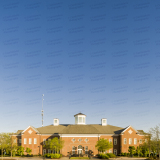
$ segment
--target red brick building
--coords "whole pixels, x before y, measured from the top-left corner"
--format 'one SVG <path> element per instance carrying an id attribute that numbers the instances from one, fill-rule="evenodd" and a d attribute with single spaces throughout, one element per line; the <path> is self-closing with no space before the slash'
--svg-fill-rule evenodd
<path id="1" fill-rule="evenodd" d="M 64 146 L 62 150 L 60 152 L 66 157 L 69 153 L 74 154 L 74 153 L 78 154 L 84 154 L 89 152 L 87 151 L 92 151 L 94 155 L 98 154 L 98 152 L 96 148 L 95 147 L 97 141 L 102 138 L 107 139 L 111 142 L 113 143 L 113 148 L 107 151 L 107 153 L 121 154 L 119 153 L 124 152 L 128 152 L 128 148 L 130 145 L 135 147 L 139 146 L 142 142 L 144 138 L 144 135 L 142 130 L 138 130 L 134 129 L 131 125 L 125 128 L 118 127 L 107 124 L 107 119 L 103 118 L 101 121 L 101 124 L 93 124 L 87 125 L 86 122 L 86 115 L 85 115 L 81 113 L 74 115 L 75 119 L 75 124 L 73 125 L 60 125 L 59 123 L 59 119 L 54 119 L 54 121 L 53 125 L 46 126 L 38 128 L 33 128 L 35 127 L 30 126 L 24 130 L 18 130 L 13 136 L 17 138 L 17 143 L 25 148 L 28 147 L 32 149 L 32 154 L 36 155 L 40 154 L 51 153 L 55 152 L 48 149 L 43 148 L 43 144 L 45 144 L 45 140 L 46 141 L 55 137 L 61 138 L 64 142 Z"/>

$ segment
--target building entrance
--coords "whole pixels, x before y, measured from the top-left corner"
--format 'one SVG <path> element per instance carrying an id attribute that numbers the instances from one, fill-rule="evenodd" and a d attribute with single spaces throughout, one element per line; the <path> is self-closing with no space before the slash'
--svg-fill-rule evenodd
<path id="1" fill-rule="evenodd" d="M 78 154 L 82 154 L 82 146 L 80 144 L 78 147 Z"/>

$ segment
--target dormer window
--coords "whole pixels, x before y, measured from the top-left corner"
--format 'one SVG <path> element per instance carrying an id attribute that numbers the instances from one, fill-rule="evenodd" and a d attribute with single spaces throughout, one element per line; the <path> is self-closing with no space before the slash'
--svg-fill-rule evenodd
<path id="1" fill-rule="evenodd" d="M 75 120 L 75 124 L 85 124 L 86 122 L 85 121 L 86 115 L 82 114 L 83 113 L 79 113 L 75 115 L 74 114 Z"/>

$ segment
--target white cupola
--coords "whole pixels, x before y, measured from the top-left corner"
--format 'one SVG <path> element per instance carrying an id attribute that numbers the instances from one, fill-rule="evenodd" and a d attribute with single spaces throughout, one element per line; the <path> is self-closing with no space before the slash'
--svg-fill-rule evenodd
<path id="1" fill-rule="evenodd" d="M 102 118 L 101 121 L 102 126 L 107 126 L 107 119 L 106 118 Z"/>
<path id="2" fill-rule="evenodd" d="M 86 123 L 86 115 L 82 114 L 83 113 L 79 113 L 75 115 L 74 114 L 75 120 L 75 124 L 80 125 L 85 125 Z"/>
<path id="3" fill-rule="evenodd" d="M 53 125 L 56 126 L 60 125 L 59 124 L 59 119 L 55 118 L 53 121 Z"/>

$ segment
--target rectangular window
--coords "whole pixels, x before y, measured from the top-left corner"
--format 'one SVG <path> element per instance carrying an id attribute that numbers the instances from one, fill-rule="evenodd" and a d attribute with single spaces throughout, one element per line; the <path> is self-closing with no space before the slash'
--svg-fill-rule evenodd
<path id="1" fill-rule="evenodd" d="M 137 138 L 134 138 L 134 144 L 137 144 Z"/>
<path id="2" fill-rule="evenodd" d="M 46 153 L 46 149 L 43 149 L 43 155 L 47 154 Z"/>
<path id="3" fill-rule="evenodd" d="M 34 138 L 34 144 L 37 144 L 37 138 Z"/>
<path id="4" fill-rule="evenodd" d="M 48 149 L 48 153 L 51 153 L 51 149 Z"/>
<path id="5" fill-rule="evenodd" d="M 29 144 L 32 144 L 32 138 L 29 138 Z"/>
<path id="6" fill-rule="evenodd" d="M 79 123 L 82 123 L 82 117 L 79 117 Z"/>
<path id="7" fill-rule="evenodd" d="M 78 121 L 78 117 L 75 117 L 75 122 L 77 125 Z"/>
<path id="8" fill-rule="evenodd" d="M 75 146 L 73 146 L 72 149 L 72 155 L 75 154 Z"/>
<path id="9" fill-rule="evenodd" d="M 109 153 L 112 153 L 112 149 L 111 150 L 110 148 Z"/>
<path id="10" fill-rule="evenodd" d="M 132 144 L 132 138 L 129 138 L 129 144 Z"/>
<path id="11" fill-rule="evenodd" d="M 85 123 L 85 118 L 83 116 L 83 123 Z"/>
<path id="12" fill-rule="evenodd" d="M 14 138 L 13 143 L 16 143 L 16 139 L 15 140 Z"/>
<path id="13" fill-rule="evenodd" d="M 85 146 L 85 154 L 88 154 L 88 146 Z"/>
<path id="14" fill-rule="evenodd" d="M 117 140 L 118 139 L 114 138 L 114 145 L 117 145 Z"/>
<path id="15" fill-rule="evenodd" d="M 139 143 L 142 144 L 142 139 L 141 140 L 140 138 Z"/>
<path id="16" fill-rule="evenodd" d="M 27 144 L 27 138 L 24 138 L 24 144 Z"/>
<path id="17" fill-rule="evenodd" d="M 21 139 L 19 139 L 19 143 L 21 143 Z"/>
<path id="18" fill-rule="evenodd" d="M 147 139 L 145 139 L 145 143 L 147 143 Z"/>
<path id="19" fill-rule="evenodd" d="M 43 139 L 43 143 L 45 146 L 46 142 L 46 139 Z"/>
<path id="20" fill-rule="evenodd" d="M 124 138 L 124 144 L 127 144 L 127 140 L 128 139 Z"/>
<path id="21" fill-rule="evenodd" d="M 112 142 L 112 139 L 109 139 L 109 142 Z"/>
<path id="22" fill-rule="evenodd" d="M 114 154 L 117 155 L 117 149 L 114 149 Z"/>

